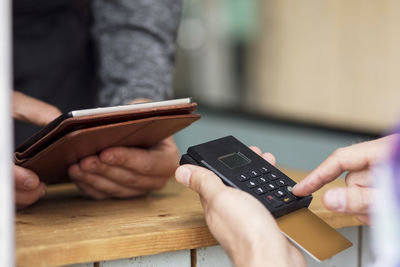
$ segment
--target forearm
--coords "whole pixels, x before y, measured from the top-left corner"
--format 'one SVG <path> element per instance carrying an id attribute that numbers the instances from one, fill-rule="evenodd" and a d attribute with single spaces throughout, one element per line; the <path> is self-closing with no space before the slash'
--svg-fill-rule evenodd
<path id="1" fill-rule="evenodd" d="M 94 27 L 93 35 L 98 48 L 100 88 L 99 101 L 101 105 L 113 105 L 127 103 L 136 98 L 145 98 L 155 100 L 165 99 L 172 95 L 172 81 L 174 58 L 176 48 L 175 41 L 181 13 L 181 0 L 160 1 L 156 0 L 148 1 L 120 0 L 113 1 L 103 0 L 93 0 Z"/>

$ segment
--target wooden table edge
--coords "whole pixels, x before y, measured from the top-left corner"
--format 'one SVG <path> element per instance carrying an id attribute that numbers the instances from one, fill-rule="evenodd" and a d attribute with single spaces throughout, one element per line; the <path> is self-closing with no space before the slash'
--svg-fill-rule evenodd
<path id="1" fill-rule="evenodd" d="M 204 226 L 198 227 L 192 227 L 163 231 L 131 235 L 85 240 L 78 240 L 72 244 L 59 244 L 48 246 L 41 246 L 41 245 L 21 247 L 16 247 L 16 260 L 18 266 L 55 266 L 79 263 L 104 261 L 141 256 L 149 255 L 172 251 L 193 249 L 210 246 L 217 245 L 217 242 L 211 234 L 204 221 Z M 342 214 L 335 214 L 323 208 L 322 204 L 316 202 L 320 202 L 323 190 L 313 200 L 315 204 L 310 206 L 310 209 L 334 228 L 357 226 L 362 225 L 353 216 Z M 304 177 L 305 172 L 288 170 L 286 173 L 292 178 L 297 181 Z M 336 181 L 328 187 L 344 186 L 344 181 Z M 174 180 L 169 182 L 177 184 Z M 110 249 L 115 250 L 110 254 Z"/>

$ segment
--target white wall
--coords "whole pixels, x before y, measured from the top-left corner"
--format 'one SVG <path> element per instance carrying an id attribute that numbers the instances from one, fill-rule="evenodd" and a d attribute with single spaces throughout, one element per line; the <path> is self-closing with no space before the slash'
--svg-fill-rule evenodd
<path id="1" fill-rule="evenodd" d="M 9 0 L 2 0 L 0 3 L 0 266 L 14 266 L 13 217 L 13 188 L 11 170 L 11 131 L 12 127 L 10 114 L 10 110 L 11 68 L 10 59 L 11 55 L 10 44 L 10 18 L 11 12 Z"/>

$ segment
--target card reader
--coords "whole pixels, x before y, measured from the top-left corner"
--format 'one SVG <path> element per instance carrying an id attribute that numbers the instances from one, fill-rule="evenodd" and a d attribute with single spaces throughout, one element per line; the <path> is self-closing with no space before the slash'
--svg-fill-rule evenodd
<path id="1" fill-rule="evenodd" d="M 190 147 L 185 155 L 182 156 L 180 164 L 193 164 L 205 167 L 218 175 L 225 184 L 240 189 L 249 193 L 262 202 L 275 218 L 279 217 L 304 207 L 308 207 L 313 196 L 297 197 L 292 194 L 292 188 L 295 184 L 295 182 L 235 138 L 232 135 L 227 137 Z"/>
<path id="2" fill-rule="evenodd" d="M 329 258 L 352 245 L 353 244 L 308 209 L 312 199 L 311 195 L 303 197 L 297 197 L 292 192 L 292 188 L 296 183 L 282 172 L 278 169 L 269 163 L 233 136 L 228 136 L 201 144 L 189 147 L 186 154 L 182 156 L 180 164 L 192 164 L 207 168 L 213 172 L 227 185 L 247 192 L 260 201 L 271 213 L 276 219 L 281 230 L 290 240 L 303 249 L 319 262 Z"/>

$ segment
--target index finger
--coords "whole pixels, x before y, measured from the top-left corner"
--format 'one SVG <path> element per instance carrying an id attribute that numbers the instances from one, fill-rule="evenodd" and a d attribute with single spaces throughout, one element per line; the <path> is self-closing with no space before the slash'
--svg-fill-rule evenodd
<path id="1" fill-rule="evenodd" d="M 13 117 L 18 120 L 29 122 L 38 125 L 43 126 L 47 124 L 62 114 L 60 110 L 56 107 L 43 101 L 29 96 L 17 91 L 13 91 Z"/>
<path id="2" fill-rule="evenodd" d="M 293 192 L 295 195 L 302 196 L 308 195 L 319 189 L 324 185 L 332 181 L 346 171 L 356 171 L 368 168 L 386 155 L 387 150 L 387 146 L 390 141 L 391 136 L 379 139 L 373 141 L 365 142 L 335 150 L 328 158 L 313 171 L 303 180 L 293 187 Z"/>

